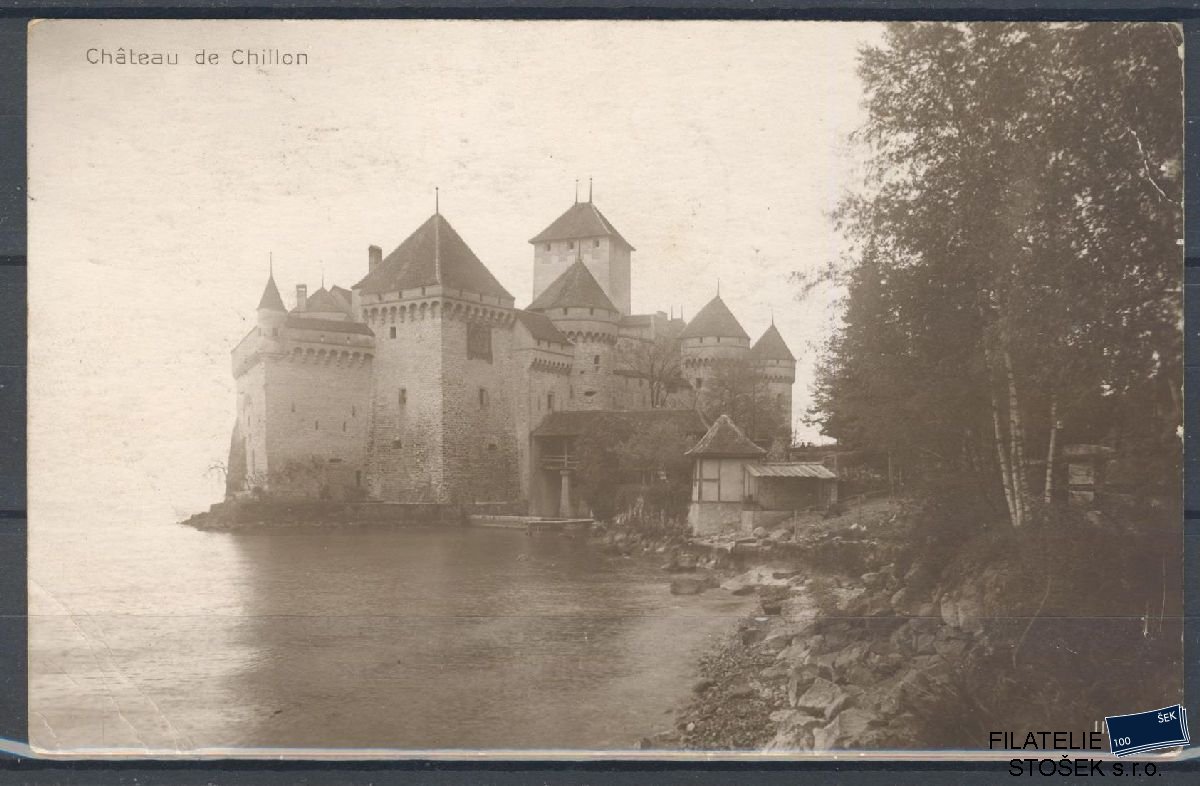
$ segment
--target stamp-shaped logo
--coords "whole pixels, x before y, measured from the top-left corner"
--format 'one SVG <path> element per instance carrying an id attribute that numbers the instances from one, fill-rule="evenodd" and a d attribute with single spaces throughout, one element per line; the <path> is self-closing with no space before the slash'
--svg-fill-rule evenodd
<path id="1" fill-rule="evenodd" d="M 1118 756 L 1125 756 L 1162 748 L 1183 746 L 1190 743 L 1186 711 L 1180 704 L 1159 709 L 1131 714 L 1105 717 L 1105 722 L 1109 736 L 1111 752 Z"/>

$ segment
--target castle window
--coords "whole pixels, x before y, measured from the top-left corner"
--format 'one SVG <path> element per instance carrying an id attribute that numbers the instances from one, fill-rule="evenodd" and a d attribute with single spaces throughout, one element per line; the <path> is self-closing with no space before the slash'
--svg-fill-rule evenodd
<path id="1" fill-rule="evenodd" d="M 488 405 L 488 393 L 486 388 L 480 387 L 478 391 L 478 395 L 479 405 L 482 409 Z"/>
<path id="2" fill-rule="evenodd" d="M 593 315 L 594 317 L 595 312 L 595 308 L 593 307 L 589 307 L 589 315 Z"/>
<path id="3" fill-rule="evenodd" d="M 467 326 L 467 359 L 481 359 L 492 363 L 492 332 L 489 326 L 470 322 Z"/>
<path id="4" fill-rule="evenodd" d="M 546 251 L 550 251 L 551 249 L 551 245 L 550 243 L 546 243 L 545 245 L 545 249 Z"/>
<path id="5" fill-rule="evenodd" d="M 597 249 L 600 245 L 600 241 L 599 239 L 595 239 L 594 242 L 594 247 L 597 247 Z"/>
<path id="6" fill-rule="evenodd" d="M 314 430 L 319 430 L 320 426 L 319 424 L 319 420 L 315 421 L 314 422 Z"/>
<path id="7" fill-rule="evenodd" d="M 487 450 L 490 452 L 495 452 L 497 449 L 497 444 L 493 442 L 494 443 L 489 443 L 487 446 Z"/>
<path id="8" fill-rule="evenodd" d="M 695 388 L 698 389 L 702 388 L 703 379 L 701 378 L 696 378 L 695 383 Z"/>
<path id="9" fill-rule="evenodd" d="M 346 432 L 347 428 L 347 424 L 346 421 L 343 421 L 342 427 L 342 431 L 345 432 Z"/>
<path id="10" fill-rule="evenodd" d="M 572 251 L 575 247 L 575 245 L 574 241 L 572 241 L 568 243 L 568 249 Z"/>
<path id="11" fill-rule="evenodd" d="M 593 361 L 594 366 L 599 367 L 600 363 L 601 360 L 600 355 L 595 355 Z"/>
<path id="12" fill-rule="evenodd" d="M 397 338 L 397 329 L 395 325 L 389 327 L 389 337 L 393 339 Z"/>
<path id="13" fill-rule="evenodd" d="M 356 407 L 352 405 L 351 414 L 352 417 L 356 417 Z"/>
<path id="14" fill-rule="evenodd" d="M 392 441 L 392 447 L 398 449 L 402 447 L 402 440 L 398 438 Z"/>
<path id="15" fill-rule="evenodd" d="M 356 487 L 361 487 L 361 470 L 356 470 L 355 475 L 355 483 Z"/>
<path id="16" fill-rule="evenodd" d="M 554 409 L 554 393 L 547 393 L 547 409 L 552 412 Z"/>
<path id="17" fill-rule="evenodd" d="M 398 392 L 398 404 L 402 406 L 406 405 L 407 399 L 407 393 L 406 388 L 400 388 Z"/>

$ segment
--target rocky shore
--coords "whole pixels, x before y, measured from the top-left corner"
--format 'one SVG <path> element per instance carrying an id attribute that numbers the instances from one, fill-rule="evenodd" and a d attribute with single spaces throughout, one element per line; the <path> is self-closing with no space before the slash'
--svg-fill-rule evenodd
<path id="1" fill-rule="evenodd" d="M 814 519 L 742 539 L 700 540 L 609 531 L 597 533 L 602 546 L 615 553 L 662 553 L 665 585 L 678 596 L 717 591 L 757 596 L 758 605 L 719 646 L 704 656 L 691 700 L 677 709 L 672 727 L 639 742 L 642 749 L 794 751 L 869 750 L 986 747 L 988 729 L 1006 723 L 1037 729 L 1052 721 L 1064 728 L 1088 728 L 1108 704 L 1128 704 L 1131 693 L 1172 700 L 1179 683 L 1126 682 L 1107 697 L 1094 687 L 1097 675 L 1139 669 L 1138 664 L 1170 658 L 1172 632 L 1146 636 L 1137 620 L 1113 620 L 1113 600 L 1094 591 L 1091 605 L 1080 605 L 1081 589 L 1095 584 L 1096 575 L 1060 575 L 1057 582 L 1048 580 L 1044 552 L 1064 549 L 1077 532 L 1050 532 L 1020 541 L 1008 533 L 984 534 L 949 549 L 917 525 L 921 515 L 901 504 L 878 501 L 835 519 Z M 1119 548 L 1101 553 L 1092 568 L 1110 574 L 1121 569 Z M 1118 652 L 1088 647 L 1102 625 Z M 1074 615 L 1078 624 L 1064 624 L 1061 619 Z"/>

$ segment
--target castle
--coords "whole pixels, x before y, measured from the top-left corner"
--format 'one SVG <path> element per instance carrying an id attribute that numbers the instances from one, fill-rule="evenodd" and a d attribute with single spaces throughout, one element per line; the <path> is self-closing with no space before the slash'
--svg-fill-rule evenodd
<path id="1" fill-rule="evenodd" d="M 350 289 L 296 286 L 296 304 L 289 312 L 271 273 L 258 304 L 256 324 L 231 353 L 237 392 L 237 418 L 230 451 L 228 491 L 231 497 L 263 489 L 279 495 L 407 502 L 511 502 L 539 515 L 571 515 L 576 505 L 569 497 L 571 424 L 588 420 L 584 413 L 565 419 L 561 413 L 618 412 L 645 418 L 675 418 L 695 432 L 705 429 L 695 407 L 721 359 L 744 358 L 761 368 L 776 404 L 789 421 L 796 361 L 773 324 L 754 345 L 718 294 L 689 323 L 664 313 L 630 314 L 631 259 L 634 249 L 590 199 L 576 202 L 532 239 L 534 282 L 531 304 L 522 309 L 438 210 L 388 255 L 370 245 L 365 276 Z M 684 384 L 664 392 L 628 358 L 658 346 L 679 353 L 675 360 Z"/>

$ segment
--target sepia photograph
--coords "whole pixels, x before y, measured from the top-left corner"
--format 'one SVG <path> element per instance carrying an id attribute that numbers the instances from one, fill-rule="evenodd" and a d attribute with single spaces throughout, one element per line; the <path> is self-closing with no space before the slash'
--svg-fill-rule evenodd
<path id="1" fill-rule="evenodd" d="M 29 742 L 43 756 L 816 758 L 843 755 L 1058 757 L 1058 734 L 1081 756 L 1118 750 L 1112 719 L 1183 702 L 1183 34 L 1179 24 L 1131 22 L 439 21 L 39 20 L 28 26 L 28 272 Z"/>

